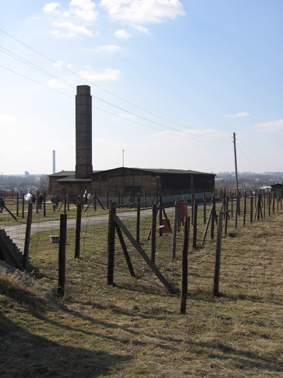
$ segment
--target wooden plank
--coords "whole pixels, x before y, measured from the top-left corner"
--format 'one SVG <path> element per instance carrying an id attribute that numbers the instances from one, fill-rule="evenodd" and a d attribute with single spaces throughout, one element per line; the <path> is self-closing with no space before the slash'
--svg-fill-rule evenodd
<path id="1" fill-rule="evenodd" d="M 128 267 L 130 274 L 132 277 L 136 277 L 133 267 L 131 263 L 130 257 L 128 252 L 127 249 L 125 242 L 123 238 L 122 233 L 120 229 L 116 223 L 116 229 L 119 240 L 125 257 Z"/>
<path id="2" fill-rule="evenodd" d="M 142 248 L 136 241 L 129 231 L 116 214 L 115 215 L 114 213 L 113 218 L 115 222 L 122 230 L 126 236 L 139 253 L 143 258 L 154 273 L 157 277 L 167 289 L 170 293 L 174 293 L 176 291 L 175 290 L 158 269 L 152 262 L 146 253 Z"/>

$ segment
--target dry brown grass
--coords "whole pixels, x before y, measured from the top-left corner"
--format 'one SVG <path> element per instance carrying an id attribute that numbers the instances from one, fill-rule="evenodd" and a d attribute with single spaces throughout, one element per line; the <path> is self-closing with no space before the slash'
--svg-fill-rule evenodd
<path id="1" fill-rule="evenodd" d="M 9 276 L 4 277 L 1 287 L 0 307 L 3 311 L 0 320 L 0 373 L 2 377 L 177 377 L 283 377 L 282 314 L 283 300 L 282 269 L 282 238 L 283 214 L 277 214 L 267 219 L 235 230 L 231 221 L 228 232 L 235 232 L 235 237 L 223 236 L 221 262 L 220 295 L 217 299 L 211 296 L 214 270 L 215 241 L 207 240 L 204 247 L 189 251 L 189 291 L 186 315 L 179 315 L 180 294 L 169 295 L 134 249 L 127 244 L 138 279 L 130 277 L 122 252 L 117 242 L 115 261 L 114 286 L 106 286 L 107 258 L 106 246 L 107 230 L 105 225 L 90 227 L 82 232 L 81 259 L 74 259 L 74 230 L 68 230 L 66 277 L 66 296 L 60 303 L 54 302 L 50 306 L 50 293 L 55 291 L 57 283 L 57 267 L 58 245 L 50 244 L 48 232 L 33 237 L 31 251 L 31 262 L 44 276 L 32 289 L 28 281 L 17 282 L 17 278 L 11 277 L 16 282 L 9 288 Z M 179 288 L 181 267 L 182 232 L 178 236 L 177 258 L 171 262 L 171 234 L 166 234 L 157 240 L 156 264 L 165 276 Z M 33 305 L 23 306 L 17 291 L 27 293 L 31 289 L 36 301 L 44 299 L 42 310 Z M 150 242 L 146 241 L 149 219 L 143 219 L 141 226 L 142 246 L 149 254 Z M 125 221 L 126 225 L 135 234 L 135 221 Z M 204 227 L 200 225 L 198 237 L 199 245 Z"/>

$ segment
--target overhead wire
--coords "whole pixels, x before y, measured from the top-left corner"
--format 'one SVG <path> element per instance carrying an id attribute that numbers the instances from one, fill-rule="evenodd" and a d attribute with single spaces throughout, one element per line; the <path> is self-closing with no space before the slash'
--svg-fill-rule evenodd
<path id="1" fill-rule="evenodd" d="M 251 153 L 253 154 L 256 159 L 260 161 L 267 167 L 272 169 L 274 168 L 270 166 L 264 162 L 257 156 L 256 156 L 252 150 L 245 144 L 243 138 L 239 138 L 241 141 L 250 152 Z"/>
<path id="2" fill-rule="evenodd" d="M 94 86 L 119 99 L 137 108 L 150 114 L 172 123 L 189 129 L 198 131 L 197 129 L 187 126 L 181 124 L 158 115 L 154 113 L 150 112 L 145 109 L 134 104 L 120 97 L 90 81 L 77 74 L 73 71 L 64 66 L 59 64 L 45 55 L 34 49 L 16 38 L 12 36 L 8 33 L 1 29 L 0 30 L 1 32 L 7 35 L 18 42 L 41 56 L 71 73 L 76 76 L 90 83 Z M 105 103 L 110 106 L 114 107 L 129 114 L 144 120 L 177 132 L 182 132 L 179 130 L 174 128 L 149 119 L 136 114 L 102 99 L 97 96 L 91 96 L 94 98 Z M 14 57 L 14 58 L 24 62 L 24 63 L 29 65 L 33 68 L 38 70 L 59 80 L 67 85 L 74 86 L 62 79 L 61 79 L 49 72 L 30 62 L 25 59 L 20 57 L 16 54 L 4 48 L 7 51 L 11 54 L 10 56 Z M 194 137 L 190 136 L 190 138 L 207 141 L 209 140 L 206 138 Z M 226 137 L 221 138 L 217 137 L 222 140 L 226 138 Z M 212 140 L 216 140 L 213 137 Z M 124 119 L 124 117 L 120 117 Z"/>
<path id="3" fill-rule="evenodd" d="M 2 65 L 0 65 L 0 67 L 1 67 L 11 72 L 27 79 L 39 85 L 41 85 L 45 87 L 72 99 L 74 99 L 74 97 L 69 95 L 54 88 L 45 84 L 39 82 L 35 80 L 30 78 L 27 76 L 13 70 Z M 134 123 L 143 127 L 149 128 L 159 132 L 164 132 L 164 130 L 153 127 L 136 121 L 132 119 L 126 118 L 119 115 L 111 112 L 109 111 L 93 105 L 92 108 L 94 108 L 107 113 L 114 116 L 130 122 Z M 182 138 L 187 138 L 191 140 L 192 139 L 204 141 L 211 141 L 207 138 L 201 138 L 191 135 L 190 136 L 182 135 Z M 175 135 L 177 135 L 185 132 L 187 131 L 179 131 L 175 129 L 168 127 L 173 130 L 174 130 L 174 132 L 170 131 L 169 132 Z M 167 126 L 159 123 L 153 122 L 155 124 L 162 127 L 167 127 Z M 142 119 L 147 120 L 147 119 L 143 117 L 139 117 Z M 48 70 L 44 73 L 48 74 Z M 218 139 L 210 139 L 214 141 Z M 106 103 L 108 102 L 101 100 Z M 96 99 L 96 96 L 92 96 L 95 97 Z M 130 114 L 134 115 L 133 113 Z"/>

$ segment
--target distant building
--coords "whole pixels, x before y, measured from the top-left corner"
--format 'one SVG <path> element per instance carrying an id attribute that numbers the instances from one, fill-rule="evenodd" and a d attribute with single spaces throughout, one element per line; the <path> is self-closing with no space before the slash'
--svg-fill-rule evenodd
<path id="1" fill-rule="evenodd" d="M 283 188 L 283 184 L 281 183 L 277 183 L 272 185 L 271 186 L 271 191 L 276 193 L 281 192 L 282 194 Z"/>

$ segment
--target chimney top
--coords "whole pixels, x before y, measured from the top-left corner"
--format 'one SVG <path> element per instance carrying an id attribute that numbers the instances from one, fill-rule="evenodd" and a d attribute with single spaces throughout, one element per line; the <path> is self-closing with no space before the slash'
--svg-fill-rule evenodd
<path id="1" fill-rule="evenodd" d="M 81 85 L 77 86 L 77 95 L 90 95 L 90 86 L 86 85 Z"/>

